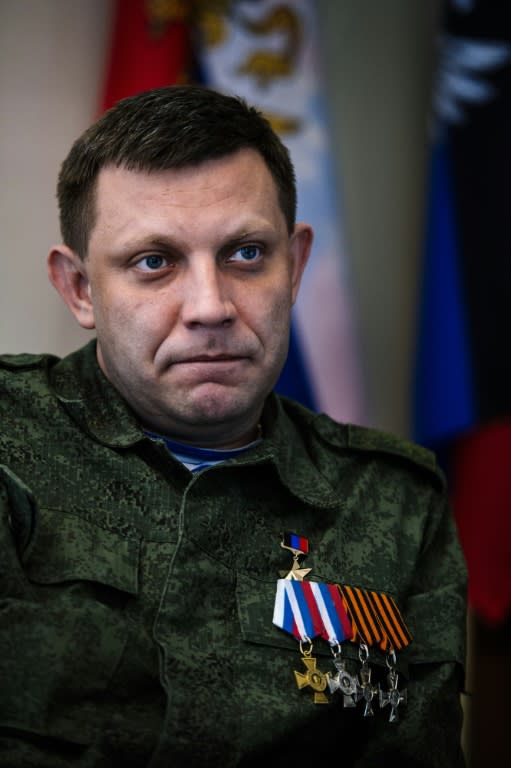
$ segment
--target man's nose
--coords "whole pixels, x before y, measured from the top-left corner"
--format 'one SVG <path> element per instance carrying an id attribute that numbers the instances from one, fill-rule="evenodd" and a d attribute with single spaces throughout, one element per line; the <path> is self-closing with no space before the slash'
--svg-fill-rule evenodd
<path id="1" fill-rule="evenodd" d="M 182 314 L 183 322 L 190 326 L 224 326 L 233 322 L 235 315 L 235 307 L 230 295 L 228 278 L 222 274 L 221 269 L 213 258 L 196 258 L 190 265 L 187 271 L 185 293 L 183 297 Z"/>

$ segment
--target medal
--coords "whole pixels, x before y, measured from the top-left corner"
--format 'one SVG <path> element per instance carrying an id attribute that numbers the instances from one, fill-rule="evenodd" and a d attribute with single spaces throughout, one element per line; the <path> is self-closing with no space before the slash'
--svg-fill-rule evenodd
<path id="1" fill-rule="evenodd" d="M 396 652 L 406 648 L 413 639 L 393 598 L 384 592 L 304 580 L 312 568 L 302 568 L 299 559 L 309 553 L 309 543 L 306 538 L 289 532 L 283 535 L 281 547 L 291 552 L 294 560 L 290 571 L 281 571 L 277 583 L 273 619 L 273 624 L 295 637 L 299 644 L 304 671 L 293 670 L 297 689 L 312 688 L 314 704 L 328 703 L 327 691 L 341 694 L 344 708 L 354 708 L 360 701 L 364 702 L 363 717 L 374 717 L 373 703 L 378 703 L 381 708 L 390 707 L 389 722 L 397 722 L 399 718 L 398 708 L 407 702 L 407 689 L 399 690 L 399 676 L 396 670 Z M 369 664 L 370 646 L 376 646 L 386 653 L 388 690 L 382 690 L 379 683 L 372 683 L 372 670 Z M 330 644 L 336 673 L 324 673 L 317 667 L 317 659 L 312 656 L 313 639 L 319 637 Z M 358 675 L 350 673 L 342 656 L 340 643 L 350 639 L 358 643 L 360 667 Z"/>
<path id="2" fill-rule="evenodd" d="M 389 669 L 387 680 L 389 687 L 389 691 L 379 691 L 379 699 L 380 707 L 382 708 L 389 704 L 391 708 L 390 711 L 389 722 L 395 722 L 399 721 L 398 707 L 402 703 L 407 704 L 407 690 L 398 691 L 398 680 L 399 676 L 395 669 L 396 657 L 393 651 L 387 658 L 387 665 Z"/>
<path id="3" fill-rule="evenodd" d="M 300 650 L 302 654 L 302 661 L 307 669 L 307 673 L 302 673 L 295 670 L 294 673 L 296 682 L 299 689 L 309 686 L 314 690 L 314 704 L 328 704 L 328 699 L 324 692 L 328 685 L 327 675 L 317 669 L 317 662 L 316 658 L 312 657 L 312 643 L 309 643 L 309 648 L 305 651 L 300 642 Z"/>
<path id="4" fill-rule="evenodd" d="M 328 674 L 328 685 L 331 693 L 338 691 L 343 695 L 343 706 L 346 708 L 351 707 L 355 707 L 362 694 L 360 686 L 356 675 L 352 675 L 346 668 L 345 663 L 342 659 L 341 654 L 341 646 L 339 645 L 334 654 L 334 665 L 337 671 L 335 675 Z"/>
<path id="5" fill-rule="evenodd" d="M 312 655 L 312 638 L 319 636 L 324 637 L 332 628 L 332 620 L 327 611 L 327 607 L 317 601 L 321 596 L 321 591 L 317 588 L 329 586 L 309 582 L 284 579 L 278 579 L 274 610 L 273 623 L 280 628 L 293 635 L 299 642 L 302 655 L 302 661 L 308 671 L 302 672 L 294 671 L 295 681 L 300 690 L 308 685 L 314 692 L 314 703 L 319 704 L 328 703 L 328 699 L 324 692 L 328 684 L 327 676 L 317 668 L 317 660 Z M 308 643 L 308 648 L 304 650 L 303 643 Z M 325 626 L 325 620 L 329 626 L 328 631 Z M 324 610 L 326 615 L 321 616 Z"/>
<path id="6" fill-rule="evenodd" d="M 379 644 L 383 641 L 383 633 L 371 604 L 367 599 L 363 590 L 344 585 L 339 587 L 352 622 L 353 632 L 353 640 L 359 642 L 359 658 L 361 665 L 359 672 L 359 683 L 357 680 L 357 694 L 354 698 L 354 703 L 363 700 L 365 704 L 363 716 L 368 717 L 375 716 L 372 704 L 374 697 L 378 702 L 379 685 L 374 685 L 371 679 L 372 671 L 368 663 L 370 645 Z"/>
<path id="7" fill-rule="evenodd" d="M 281 543 L 281 547 L 290 551 L 293 553 L 293 563 L 290 572 L 282 571 L 279 573 L 285 579 L 302 581 L 304 577 L 309 574 L 312 568 L 300 568 L 299 560 L 299 556 L 308 554 L 309 547 L 308 540 L 304 537 L 299 536 L 289 532 L 283 533 L 283 539 Z"/>
<path id="8" fill-rule="evenodd" d="M 399 690 L 398 685 L 399 676 L 396 670 L 396 650 L 401 650 L 410 644 L 412 637 L 394 600 L 390 595 L 380 592 L 371 591 L 369 594 L 385 638 L 380 647 L 387 651 L 386 663 L 389 670 L 387 677 L 388 691 L 379 691 L 379 702 L 381 709 L 389 704 L 390 708 L 389 722 L 399 722 L 398 707 L 402 704 L 407 704 L 407 689 Z"/>
<path id="9" fill-rule="evenodd" d="M 364 717 L 374 716 L 373 699 L 377 700 L 381 708 L 390 703 L 391 708 L 389 722 L 395 722 L 399 719 L 397 709 L 400 704 L 407 703 L 407 690 L 398 691 L 398 674 L 396 670 L 396 651 L 404 648 L 413 640 L 393 598 L 385 593 L 361 589 L 340 584 L 339 588 L 353 626 L 353 640 L 359 642 L 359 658 L 361 663 L 359 688 L 361 693 L 357 700 L 365 701 Z M 374 644 L 387 653 L 386 661 L 389 672 L 387 676 L 388 691 L 381 691 L 379 684 L 373 685 L 371 679 L 371 669 L 368 664 L 369 648 Z"/>
<path id="10" fill-rule="evenodd" d="M 361 698 L 365 701 L 364 717 L 374 716 L 374 712 L 372 706 L 372 699 L 376 696 L 378 701 L 380 690 L 379 684 L 373 685 L 371 682 L 371 669 L 367 662 L 369 655 L 369 651 L 368 646 L 362 643 L 359 649 L 359 657 L 362 666 L 359 673 L 360 679 Z"/>
<path id="11" fill-rule="evenodd" d="M 307 539 L 289 533 L 284 535 L 280 546 L 293 552 L 293 565 L 290 572 L 281 572 L 282 578 L 278 578 L 273 617 L 274 625 L 294 636 L 299 643 L 306 672 L 293 671 L 298 688 L 311 687 L 314 692 L 314 704 L 327 703 L 326 689 L 330 687 L 330 676 L 317 669 L 317 659 L 312 656 L 312 640 L 318 636 L 327 641 L 331 648 L 340 649 L 340 642 L 352 637 L 352 628 L 337 585 L 302 580 L 311 569 L 300 569 L 299 556 L 308 554 L 308 543 Z M 304 643 L 309 646 L 304 649 Z"/>

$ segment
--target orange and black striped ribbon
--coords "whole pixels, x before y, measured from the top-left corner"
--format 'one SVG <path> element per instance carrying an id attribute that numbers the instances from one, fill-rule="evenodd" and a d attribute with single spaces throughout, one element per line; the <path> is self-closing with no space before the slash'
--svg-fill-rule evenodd
<path id="1" fill-rule="evenodd" d="M 346 585 L 338 585 L 347 611 L 351 619 L 353 630 L 352 641 L 364 643 L 369 646 L 377 645 L 384 651 L 394 650 L 399 651 L 411 643 L 412 637 L 393 598 L 385 593 L 367 590 Z"/>
<path id="2" fill-rule="evenodd" d="M 356 642 L 361 642 L 367 645 L 380 645 L 384 640 L 384 635 L 380 623 L 374 610 L 372 602 L 367 596 L 365 590 L 357 587 L 352 587 L 345 585 L 338 585 L 346 608 L 352 622 L 353 634 L 352 640 Z"/>
<path id="3" fill-rule="evenodd" d="M 408 646 L 412 640 L 411 634 L 400 612 L 394 599 L 389 595 L 383 592 L 367 591 L 378 617 L 392 648 L 397 652 Z"/>

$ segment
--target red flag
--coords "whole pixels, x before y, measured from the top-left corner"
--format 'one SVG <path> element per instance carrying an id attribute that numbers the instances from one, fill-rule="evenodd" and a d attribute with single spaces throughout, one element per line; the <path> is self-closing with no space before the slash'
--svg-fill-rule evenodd
<path id="1" fill-rule="evenodd" d="M 476 429 L 459 440 L 454 455 L 452 484 L 453 503 L 469 573 L 469 601 L 476 613 L 492 623 L 498 623 L 511 614 L 511 583 L 510 574 L 511 552 L 511 540 L 509 533 L 511 506 L 511 420 L 503 420 Z"/>
<path id="2" fill-rule="evenodd" d="M 192 50 L 185 4 L 175 3 L 162 4 L 149 0 L 116 0 L 114 10 L 111 45 L 107 65 L 105 83 L 100 105 L 101 111 L 107 109 L 120 99 L 148 89 L 187 81 L 192 64 Z"/>

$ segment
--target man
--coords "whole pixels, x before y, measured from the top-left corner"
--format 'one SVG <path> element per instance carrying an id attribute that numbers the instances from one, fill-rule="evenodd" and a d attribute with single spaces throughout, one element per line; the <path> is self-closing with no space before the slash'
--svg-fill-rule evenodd
<path id="1" fill-rule="evenodd" d="M 49 277 L 82 327 L 96 330 L 97 340 L 64 359 L 43 355 L 4 356 L 0 364 L 2 560 L 0 575 L 0 765 L 14 766 L 255 766 L 270 758 L 282 765 L 316 764 L 329 758 L 351 766 L 400 765 L 461 766 L 459 697 L 464 659 L 465 571 L 445 495 L 444 481 L 431 454 L 388 435 L 337 423 L 272 393 L 287 353 L 291 310 L 311 248 L 311 227 L 295 221 L 296 199 L 293 169 L 287 151 L 261 114 L 240 100 L 196 87 L 161 88 L 121 101 L 76 141 L 60 171 L 58 194 L 64 244 L 53 247 L 48 258 Z"/>

